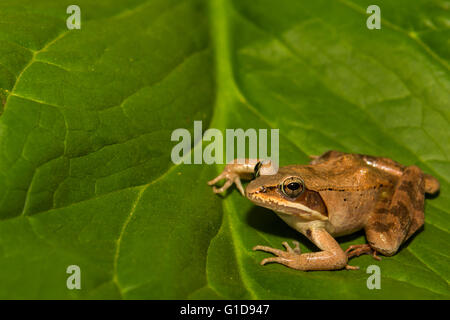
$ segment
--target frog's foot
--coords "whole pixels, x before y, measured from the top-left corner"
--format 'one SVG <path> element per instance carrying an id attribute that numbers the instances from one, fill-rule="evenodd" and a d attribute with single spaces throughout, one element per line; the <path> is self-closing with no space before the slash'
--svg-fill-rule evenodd
<path id="1" fill-rule="evenodd" d="M 258 245 L 253 248 L 254 251 L 258 251 L 256 250 L 272 253 L 278 257 L 272 257 L 263 259 L 260 264 L 264 265 L 267 263 L 274 262 L 282 264 L 288 266 L 290 266 L 297 256 L 301 254 L 301 251 L 299 246 L 299 242 L 293 240 L 294 248 L 293 248 L 286 242 L 281 243 L 285 247 L 286 251 L 281 250 L 266 246 Z"/>
<path id="2" fill-rule="evenodd" d="M 226 179 L 226 181 L 222 187 L 218 188 L 214 186 L 213 187 L 213 192 L 216 193 L 221 193 L 227 190 L 235 182 L 236 186 L 242 195 L 245 196 L 245 192 L 241 182 L 239 174 L 229 171 L 223 171 L 220 175 L 213 179 L 209 181 L 208 180 L 208 185 L 212 186 L 222 179 Z"/>
<path id="3" fill-rule="evenodd" d="M 359 245 L 351 245 L 345 252 L 347 255 L 348 259 L 353 258 L 351 257 L 359 256 L 363 254 L 371 254 L 373 258 L 379 261 L 382 259 L 377 255 L 376 249 L 375 251 L 369 244 L 361 244 Z"/>
<path id="4" fill-rule="evenodd" d="M 358 270 L 360 269 L 359 266 L 355 266 L 349 265 L 347 264 L 345 267 L 346 270 Z"/>

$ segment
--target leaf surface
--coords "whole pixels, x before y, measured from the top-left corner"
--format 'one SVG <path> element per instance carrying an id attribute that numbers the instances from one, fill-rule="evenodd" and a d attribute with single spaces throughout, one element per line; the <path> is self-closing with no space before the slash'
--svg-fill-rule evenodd
<path id="1" fill-rule="evenodd" d="M 449 298 L 449 211 L 450 95 L 448 27 L 450 18 L 446 1 L 381 1 L 382 29 L 368 31 L 366 8 L 372 3 L 364 0 L 315 1 L 185 0 L 120 0 L 78 1 L 82 16 L 81 30 L 68 30 L 65 23 L 69 1 L 3 1 L 0 5 L 0 98 L 3 112 L 0 118 L 0 287 L 0 298 L 120 298 L 143 299 L 223 298 L 246 299 Z M 394 256 L 378 262 L 366 255 L 351 261 L 362 268 L 357 271 L 299 272 L 274 263 L 263 267 L 258 264 L 267 254 L 250 250 L 257 243 L 281 248 L 281 241 L 300 240 L 303 252 L 318 250 L 305 238 L 289 228 L 271 211 L 256 207 L 234 190 L 223 197 L 214 195 L 205 183 L 223 169 L 223 165 L 174 165 L 170 158 L 172 148 L 171 133 L 178 128 L 187 128 L 193 136 L 193 120 L 201 120 L 204 128 L 280 129 L 280 165 L 307 163 L 308 157 L 331 149 L 389 157 L 406 165 L 415 164 L 441 181 L 440 196 L 426 200 L 426 226 Z M 67 266 L 80 265 L 83 290 L 67 290 Z M 381 267 L 381 290 L 368 290 L 366 268 L 374 263 Z M 363 233 L 338 239 L 343 248 L 365 242 Z M 203 146 L 193 139 L 191 149 Z"/>

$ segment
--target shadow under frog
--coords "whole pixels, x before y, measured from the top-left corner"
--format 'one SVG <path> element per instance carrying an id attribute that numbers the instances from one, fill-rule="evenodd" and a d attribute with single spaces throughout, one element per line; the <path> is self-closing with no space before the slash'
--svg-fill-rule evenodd
<path id="1" fill-rule="evenodd" d="M 270 210 L 259 206 L 252 206 L 250 210 L 246 214 L 246 221 L 249 226 L 259 231 L 279 237 L 292 238 L 298 238 L 298 232 L 291 228 Z M 357 239 L 365 233 L 361 230 L 348 235 L 342 236 L 338 238 L 339 242 L 348 242 Z M 305 237 L 302 236 L 299 241 L 312 252 L 318 249 L 314 244 Z"/>

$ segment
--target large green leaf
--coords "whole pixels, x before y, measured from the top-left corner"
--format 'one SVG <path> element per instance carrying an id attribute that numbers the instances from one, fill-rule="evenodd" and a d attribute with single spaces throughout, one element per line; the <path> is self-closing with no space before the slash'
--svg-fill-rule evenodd
<path id="1" fill-rule="evenodd" d="M 450 83 L 449 6 L 445 1 L 378 1 L 382 17 L 382 30 L 367 30 L 365 10 L 371 1 L 241 0 L 119 0 L 77 1 L 82 13 L 81 30 L 66 29 L 66 8 L 72 1 L 40 0 L 4 0 L 0 4 L 0 100 L 4 110 L 0 118 L 0 298 L 268 298 L 272 299 L 337 298 L 449 298 L 449 225 Z M 426 201 L 426 226 L 394 256 L 378 262 L 366 255 L 351 261 L 362 268 L 356 271 L 299 272 L 274 263 L 263 267 L 258 262 L 268 254 L 250 251 L 256 243 L 280 247 L 281 241 L 299 239 L 304 252 L 316 250 L 304 237 L 290 229 L 270 211 L 255 207 L 235 190 L 222 197 L 213 194 L 207 184 L 224 166 L 175 164 L 170 161 L 172 131 L 177 128 L 193 129 L 193 120 L 202 120 L 204 128 L 280 128 L 280 164 L 307 163 L 307 154 L 318 154 L 331 149 L 390 157 L 407 165 L 415 164 L 441 181 L 440 196 Z M 66 289 L 66 267 L 79 264 L 82 276 L 82 290 Z M 373 263 L 381 267 L 381 290 L 368 290 L 366 268 Z M 339 240 L 343 247 L 365 241 L 362 232 Z"/>

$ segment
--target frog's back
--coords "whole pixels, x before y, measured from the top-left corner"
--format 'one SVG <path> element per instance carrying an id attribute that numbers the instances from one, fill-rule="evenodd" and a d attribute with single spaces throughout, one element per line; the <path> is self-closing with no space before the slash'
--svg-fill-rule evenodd
<path id="1" fill-rule="evenodd" d="M 322 161 L 318 161 L 313 164 L 297 166 L 297 165 L 280 168 L 280 171 L 295 172 L 304 180 L 307 188 L 314 191 L 347 191 L 351 192 L 360 191 L 364 191 L 394 184 L 398 177 L 385 172 L 374 167 L 368 164 L 364 155 L 343 153 L 338 156 Z"/>
<path id="2" fill-rule="evenodd" d="M 295 172 L 304 179 L 306 187 L 311 190 L 318 192 L 326 207 L 328 213 L 327 230 L 334 236 L 338 236 L 352 233 L 364 227 L 371 212 L 374 212 L 378 203 L 390 202 L 396 187 L 407 167 L 387 158 L 356 154 L 348 154 L 335 151 L 330 151 L 313 160 L 310 165 L 288 167 L 286 172 Z M 439 182 L 432 176 L 422 173 L 425 184 L 424 188 L 426 193 L 436 193 L 439 189 Z"/>

